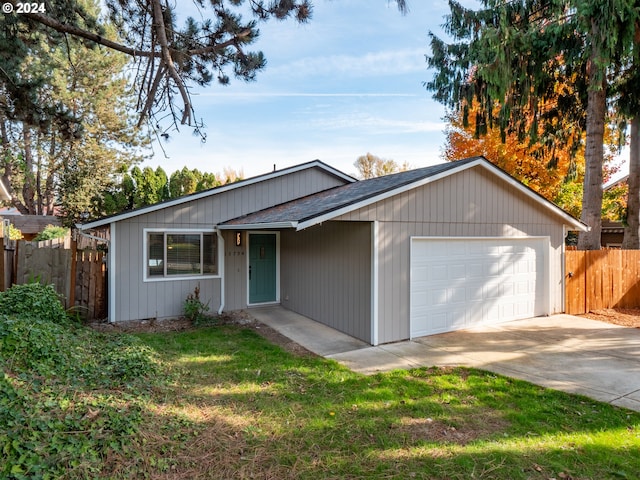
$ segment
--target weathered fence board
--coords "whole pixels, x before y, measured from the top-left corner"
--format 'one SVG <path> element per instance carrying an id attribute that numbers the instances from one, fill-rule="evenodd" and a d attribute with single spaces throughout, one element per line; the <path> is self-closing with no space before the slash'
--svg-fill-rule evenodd
<path id="1" fill-rule="evenodd" d="M 87 319 L 101 319 L 106 317 L 107 296 L 106 289 L 106 272 L 104 258 L 104 252 L 83 250 L 78 250 L 74 241 L 51 244 L 50 242 L 34 242 L 18 241 L 16 248 L 17 257 L 15 262 L 16 272 L 14 283 L 21 284 L 36 281 L 51 284 L 65 301 L 65 308 L 72 308 L 83 317 Z"/>
<path id="2" fill-rule="evenodd" d="M 80 314 L 91 319 L 106 317 L 106 274 L 104 260 L 104 254 L 101 252 L 76 251 L 76 279 L 74 301 L 75 307 L 77 307 Z"/>
<path id="3" fill-rule="evenodd" d="M 71 255 L 71 251 L 63 248 L 53 248 L 50 246 L 39 247 L 38 242 L 19 241 L 17 251 L 17 263 L 15 283 L 20 284 L 35 282 L 50 284 L 54 285 L 55 290 L 67 300 L 71 278 L 70 275 Z M 70 305 L 65 304 L 65 308 L 69 308 Z"/>
<path id="4" fill-rule="evenodd" d="M 567 314 L 582 314 L 590 311 L 615 307 L 624 308 L 640 308 L 640 251 L 633 250 L 606 249 L 595 251 L 584 251 L 570 250 L 566 251 L 565 262 L 566 279 L 565 284 L 565 308 Z"/>

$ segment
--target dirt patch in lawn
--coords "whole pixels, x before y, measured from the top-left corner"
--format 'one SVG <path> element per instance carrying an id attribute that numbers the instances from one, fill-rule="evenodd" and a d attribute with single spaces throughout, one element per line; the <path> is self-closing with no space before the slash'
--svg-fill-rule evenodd
<path id="1" fill-rule="evenodd" d="M 640 309 L 622 308 L 617 308 L 613 309 L 608 309 L 596 310 L 580 316 L 591 319 L 605 322 L 626 327 L 640 328 Z"/>
<path id="2" fill-rule="evenodd" d="M 474 440 L 488 438 L 497 433 L 507 430 L 510 424 L 500 413 L 486 410 L 479 413 L 471 414 L 444 422 L 440 420 L 428 418 L 403 418 L 398 428 L 407 435 L 412 443 L 420 441 L 451 443 L 465 445 Z M 456 425 L 452 424 L 451 420 L 455 421 Z"/>
<path id="3" fill-rule="evenodd" d="M 272 343 L 297 356 L 317 356 L 317 355 L 268 326 L 258 321 L 248 313 L 242 310 L 225 313 L 217 317 L 211 317 L 210 326 L 229 325 L 238 325 L 251 329 Z M 100 332 L 140 333 L 181 332 L 195 329 L 193 322 L 185 318 L 181 318 L 157 320 L 150 319 L 112 323 L 104 322 L 98 322 L 90 323 L 89 326 Z"/>

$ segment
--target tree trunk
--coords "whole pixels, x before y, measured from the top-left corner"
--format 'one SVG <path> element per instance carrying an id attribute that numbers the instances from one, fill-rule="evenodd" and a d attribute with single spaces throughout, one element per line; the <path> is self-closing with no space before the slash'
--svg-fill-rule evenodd
<path id="1" fill-rule="evenodd" d="M 586 127 L 585 172 L 583 187 L 583 200 L 581 221 L 592 228 L 587 232 L 580 232 L 578 242 L 578 250 L 599 250 L 601 246 L 601 215 L 603 194 L 602 189 L 604 150 L 603 146 L 606 109 L 606 85 L 605 74 L 600 64 L 600 31 L 596 18 L 592 22 L 591 37 L 592 41 L 590 58 L 587 67 L 587 74 L 589 78 Z"/>
<path id="2" fill-rule="evenodd" d="M 23 203 L 27 210 L 28 214 L 36 214 L 34 183 L 33 165 L 32 142 L 32 138 L 30 128 L 24 124 L 23 129 L 24 151 L 24 160 L 25 164 L 24 171 L 24 183 L 22 191 L 23 195 Z"/>
<path id="3" fill-rule="evenodd" d="M 627 224 L 624 230 L 624 236 L 622 246 L 623 249 L 640 249 L 640 117 L 634 117 L 631 122 L 630 148 L 628 186 L 627 215 Z"/>
<path id="4" fill-rule="evenodd" d="M 54 215 L 54 180 L 56 168 L 55 162 L 56 154 L 56 135 L 52 128 L 50 136 L 49 166 L 46 179 L 44 193 L 44 198 L 46 213 L 48 215 Z"/>

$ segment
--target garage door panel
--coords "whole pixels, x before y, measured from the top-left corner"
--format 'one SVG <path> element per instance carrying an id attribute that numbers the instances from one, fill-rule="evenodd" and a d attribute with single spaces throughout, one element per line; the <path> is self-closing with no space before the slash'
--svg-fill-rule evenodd
<path id="1" fill-rule="evenodd" d="M 431 289 L 426 297 L 427 299 L 431 299 L 429 303 L 435 307 L 439 305 L 447 305 L 449 301 L 449 294 L 448 289 Z"/>
<path id="2" fill-rule="evenodd" d="M 426 335 L 479 325 L 497 323 L 546 313 L 547 303 L 544 278 L 546 273 L 545 244 L 549 240 L 541 238 L 450 239 L 414 238 L 412 242 L 411 257 L 410 311 L 412 336 Z"/>

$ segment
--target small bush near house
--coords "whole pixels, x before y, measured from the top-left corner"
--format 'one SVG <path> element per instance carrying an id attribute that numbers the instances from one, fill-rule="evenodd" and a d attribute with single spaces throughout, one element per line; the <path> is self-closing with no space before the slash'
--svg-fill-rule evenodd
<path id="1" fill-rule="evenodd" d="M 151 386 L 157 385 L 162 377 L 153 350 L 132 336 L 99 334 L 89 329 L 51 319 L 52 305 L 23 315 L 34 303 L 34 293 L 39 286 L 49 302 L 54 298 L 47 288 L 36 284 L 18 290 L 21 294 L 3 295 L 4 304 L 10 306 L 14 314 L 0 314 L 0 448 L 2 455 L 0 478 L 13 479 L 95 478 L 101 470 L 106 459 L 126 448 L 138 429 L 145 400 Z"/>
<path id="2" fill-rule="evenodd" d="M 206 322 L 209 318 L 206 314 L 209 310 L 209 305 L 202 303 L 199 296 L 200 288 L 196 286 L 193 293 L 189 293 L 183 305 L 184 316 L 196 326 L 201 325 Z"/>
<path id="3" fill-rule="evenodd" d="M 61 226 L 47 225 L 42 232 L 39 233 L 34 239 L 34 241 L 52 240 L 58 238 L 63 238 L 69 233 L 69 229 Z"/>
<path id="4" fill-rule="evenodd" d="M 37 318 L 47 320 L 54 323 L 63 324 L 69 323 L 69 319 L 65 312 L 63 306 L 57 293 L 52 285 L 44 285 L 37 283 L 30 283 L 21 285 L 15 285 L 5 292 L 0 292 L 0 312 L 6 315 L 15 315 L 24 318 Z"/>

